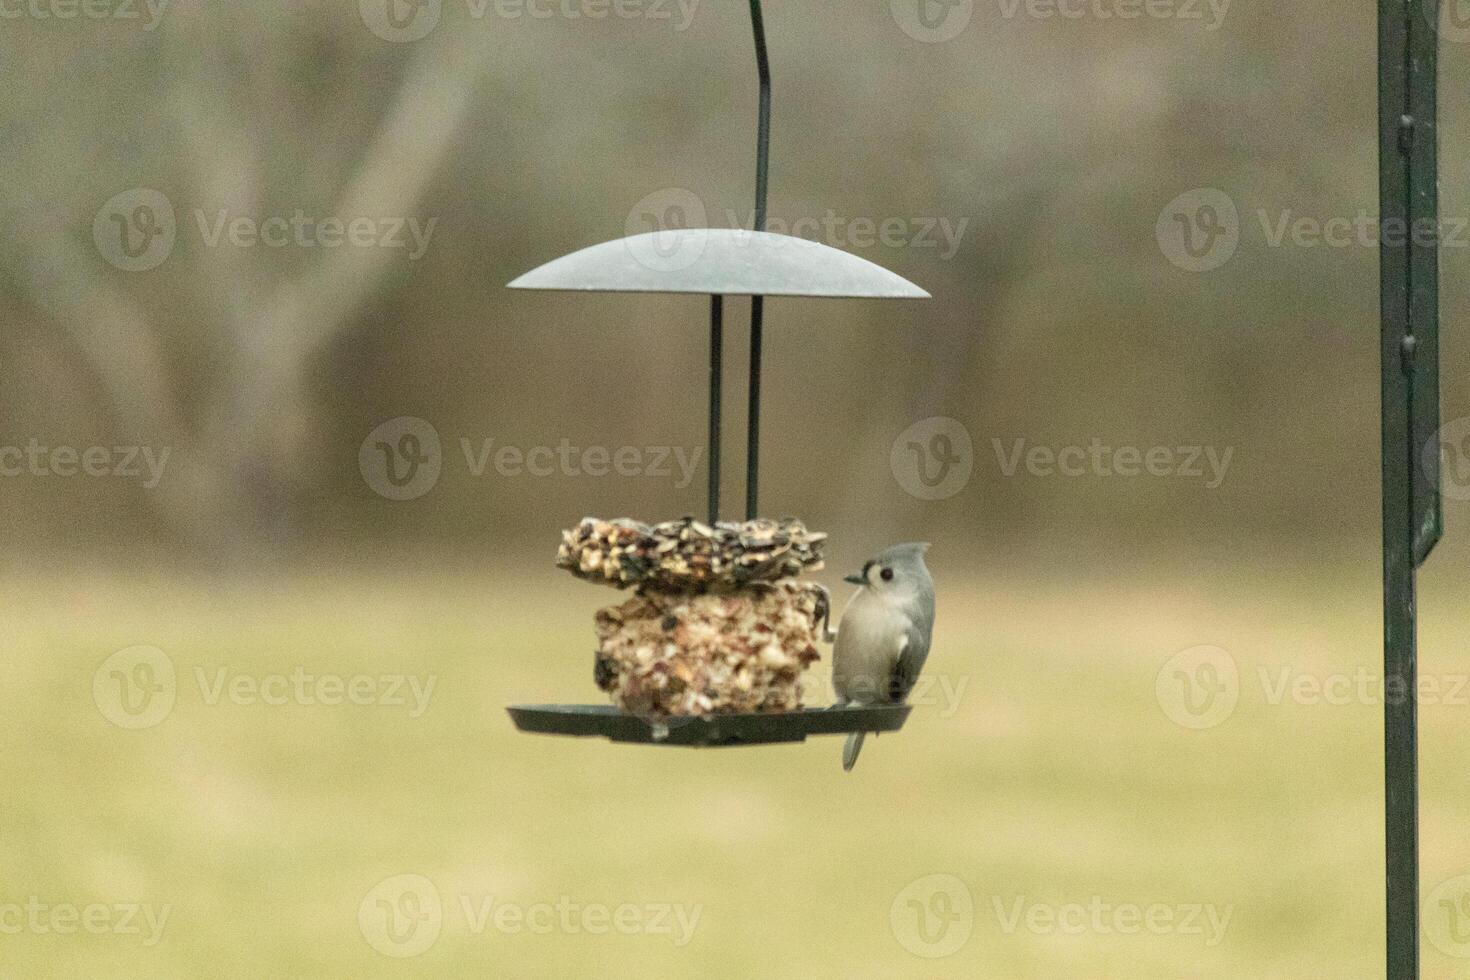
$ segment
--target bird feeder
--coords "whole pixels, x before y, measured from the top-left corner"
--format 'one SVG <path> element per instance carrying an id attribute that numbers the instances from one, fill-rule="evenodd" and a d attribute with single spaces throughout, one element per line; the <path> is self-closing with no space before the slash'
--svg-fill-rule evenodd
<path id="1" fill-rule="evenodd" d="M 770 105 L 770 80 L 760 0 L 749 0 L 759 82 L 754 229 L 681 228 L 655 231 L 593 245 L 544 264 L 511 281 L 508 288 L 590 292 L 696 294 L 709 296 L 708 515 L 711 526 L 720 521 L 720 468 L 723 330 L 723 301 L 726 296 L 750 296 L 751 307 L 748 391 L 745 519 L 750 522 L 758 516 L 762 344 L 765 296 L 888 299 L 923 299 L 930 295 L 910 281 L 869 261 L 815 241 L 766 231 Z M 523 705 L 507 708 L 519 730 L 544 734 L 605 737 L 616 742 L 680 745 L 740 745 L 802 741 L 808 736 L 894 731 L 902 726 L 911 709 L 907 703 L 646 718 L 612 705 Z"/>

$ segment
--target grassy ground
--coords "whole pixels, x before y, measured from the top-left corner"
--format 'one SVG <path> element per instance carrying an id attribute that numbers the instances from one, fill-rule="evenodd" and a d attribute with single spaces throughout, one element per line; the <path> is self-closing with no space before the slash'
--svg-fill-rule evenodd
<path id="1" fill-rule="evenodd" d="M 300 576 L 245 588 L 147 578 L 74 577 L 12 589 L 0 642 L 6 673 L 0 712 L 0 977 L 742 977 L 1369 977 L 1381 974 L 1381 708 L 1372 696 L 1336 705 L 1293 694 L 1270 703 L 1282 672 L 1324 679 L 1378 662 L 1377 569 L 1262 580 L 1249 574 L 1123 584 L 984 580 L 941 589 L 940 631 L 929 670 L 960 697 L 919 707 L 903 733 L 870 741 L 855 774 L 841 773 L 837 740 L 746 750 L 656 749 L 517 735 L 502 710 L 514 701 L 590 701 L 590 612 L 603 594 L 551 576 L 512 587 L 488 579 Z M 1425 887 L 1470 871 L 1470 786 L 1463 780 L 1465 704 L 1423 707 Z M 409 705 L 262 704 L 217 682 L 248 683 L 301 668 L 312 676 L 407 675 L 436 683 L 420 716 Z M 1159 670 L 1175 652 L 1202 644 L 1224 647 L 1238 668 L 1239 702 L 1227 719 L 1200 731 L 1175 723 L 1155 690 Z M 141 643 L 165 650 L 177 673 L 175 706 L 154 726 L 131 731 L 108 721 L 110 669 L 94 694 L 94 677 L 111 653 Z M 1424 670 L 1448 678 L 1469 671 L 1460 638 L 1470 618 L 1445 591 L 1425 635 Z M 96 933 L 57 934 L 55 915 L 97 903 Z M 1464 976 L 1470 966 L 1425 941 L 1426 977 Z M 113 906 L 139 905 L 130 933 Z"/>

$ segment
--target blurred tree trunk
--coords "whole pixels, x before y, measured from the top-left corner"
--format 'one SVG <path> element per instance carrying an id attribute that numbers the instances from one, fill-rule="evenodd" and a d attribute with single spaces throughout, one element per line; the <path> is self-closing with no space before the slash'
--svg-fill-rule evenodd
<path id="1" fill-rule="evenodd" d="M 224 560 L 245 556 L 290 535 L 317 416 L 308 380 L 311 363 L 331 340 L 352 328 L 356 311 L 381 286 L 395 253 L 383 247 L 344 246 L 302 251 L 298 267 L 283 276 L 267 263 L 280 257 L 265 250 L 201 245 L 196 256 L 170 256 L 168 269 L 192 261 L 185 278 L 192 305 L 213 318 L 196 340 L 219 349 L 217 376 L 209 383 L 184 384 L 170 378 L 158 325 L 96 253 L 76 244 L 76 231 L 50 217 L 42 203 L 6 186 L 11 229 L 4 259 L 30 303 L 54 320 L 109 409 L 118 441 L 170 448 L 169 472 L 148 497 L 167 522 L 201 554 Z M 461 32 L 447 32 L 415 46 L 401 84 L 365 151 L 322 213 L 344 220 L 412 217 L 463 123 L 483 63 L 482 52 Z M 220 49 L 241 43 L 239 34 L 202 27 L 168 47 L 169 93 L 160 99 L 179 119 L 194 206 L 177 215 L 181 234 L 194 212 L 256 216 L 262 204 L 265 138 L 247 127 L 233 108 L 256 103 L 270 113 L 280 104 L 269 93 L 237 91 L 266 84 L 258 72 L 231 70 L 250 63 L 247 52 Z M 309 130 L 284 135 L 308 157 L 321 138 Z M 294 71 L 271 70 L 274 85 L 311 75 L 309 64 Z M 298 181 L 304 188 L 321 175 L 306 173 Z"/>

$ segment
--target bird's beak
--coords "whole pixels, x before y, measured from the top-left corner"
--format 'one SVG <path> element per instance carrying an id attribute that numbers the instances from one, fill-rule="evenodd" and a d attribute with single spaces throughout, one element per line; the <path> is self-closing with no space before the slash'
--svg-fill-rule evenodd
<path id="1" fill-rule="evenodd" d="M 856 573 L 845 576 L 843 580 L 848 583 L 859 586 L 865 586 L 867 582 L 863 575 Z"/>

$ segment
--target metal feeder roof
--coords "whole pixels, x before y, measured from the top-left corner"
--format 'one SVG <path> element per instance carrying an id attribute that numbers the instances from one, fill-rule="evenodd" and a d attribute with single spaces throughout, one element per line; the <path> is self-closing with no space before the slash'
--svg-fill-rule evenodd
<path id="1" fill-rule="evenodd" d="M 794 296 L 837 298 L 930 298 L 930 293 L 900 276 L 865 259 L 821 243 L 794 236 L 737 229 L 687 228 L 645 233 L 590 246 L 537 267 L 509 283 L 508 288 L 581 291 Z"/>

